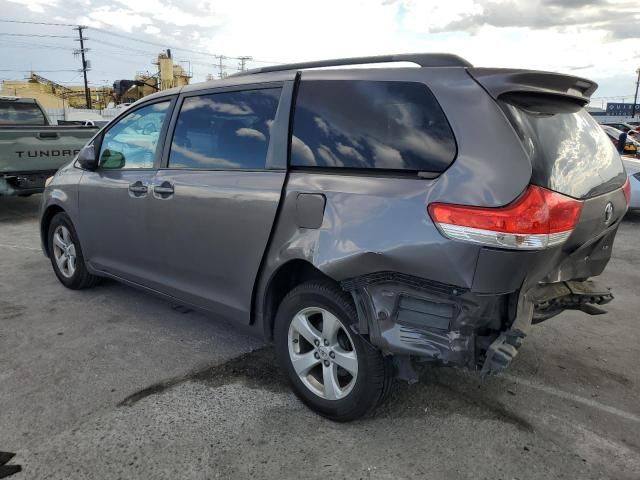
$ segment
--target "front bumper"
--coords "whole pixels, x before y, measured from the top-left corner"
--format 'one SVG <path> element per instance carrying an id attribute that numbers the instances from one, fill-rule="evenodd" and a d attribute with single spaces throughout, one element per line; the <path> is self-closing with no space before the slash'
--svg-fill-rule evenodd
<path id="1" fill-rule="evenodd" d="M 21 172 L 0 174 L 0 195 L 26 195 L 44 192 L 46 180 L 57 172 L 53 170 L 51 171 Z"/>

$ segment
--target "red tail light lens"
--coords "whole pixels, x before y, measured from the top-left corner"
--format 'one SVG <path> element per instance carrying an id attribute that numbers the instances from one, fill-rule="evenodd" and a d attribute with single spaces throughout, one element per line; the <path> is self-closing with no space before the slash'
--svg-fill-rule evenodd
<path id="1" fill-rule="evenodd" d="M 627 206 L 631 205 L 630 204 L 631 198 L 631 187 L 629 178 L 627 178 L 625 183 L 623 186 L 623 191 Z"/>
<path id="2" fill-rule="evenodd" d="M 512 203 L 504 207 L 494 208 L 475 207 L 438 203 L 429 204 L 428 210 L 431 217 L 445 235 L 450 238 L 486 244 L 503 248 L 530 249 L 538 249 L 563 243 L 569 236 L 578 222 L 582 208 L 582 202 L 538 186 L 530 185 L 522 196 Z"/>

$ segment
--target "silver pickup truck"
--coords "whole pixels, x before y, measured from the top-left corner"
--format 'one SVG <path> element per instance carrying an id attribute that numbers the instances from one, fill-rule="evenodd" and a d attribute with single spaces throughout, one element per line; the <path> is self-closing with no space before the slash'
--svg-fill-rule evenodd
<path id="1" fill-rule="evenodd" d="M 55 173 L 59 167 L 69 162 L 89 139 L 97 132 L 97 127 L 62 126 L 52 125 L 45 112 L 35 99 L 0 96 L 0 195 L 13 195 L 26 196 L 43 191 L 46 179 Z"/>

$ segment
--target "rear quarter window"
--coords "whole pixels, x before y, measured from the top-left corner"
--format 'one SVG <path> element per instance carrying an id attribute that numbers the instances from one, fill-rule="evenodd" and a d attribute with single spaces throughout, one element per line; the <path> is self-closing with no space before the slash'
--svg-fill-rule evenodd
<path id="1" fill-rule="evenodd" d="M 443 112 L 431 91 L 424 84 L 413 82 L 380 81 L 319 80 L 303 81 L 299 85 L 295 108 L 292 131 L 290 164 L 295 167 L 345 168 L 350 169 L 381 169 L 399 171 L 423 171 L 440 173 L 450 165 L 456 156 L 456 145 L 452 131 Z"/>

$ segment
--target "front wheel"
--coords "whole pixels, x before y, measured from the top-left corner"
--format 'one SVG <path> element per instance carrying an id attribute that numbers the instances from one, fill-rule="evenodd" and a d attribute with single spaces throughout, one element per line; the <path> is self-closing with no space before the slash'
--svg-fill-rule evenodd
<path id="1" fill-rule="evenodd" d="M 286 372 L 296 394 L 303 402 L 318 413 L 335 421 L 350 421 L 370 413 L 384 398 L 392 379 L 392 367 L 380 352 L 350 328 L 357 317 L 351 298 L 337 287 L 329 282 L 306 282 L 292 290 L 282 301 L 277 314 L 274 332 L 277 357 L 281 366 Z"/>
<path id="2" fill-rule="evenodd" d="M 82 250 L 78 238 L 77 234 L 70 219 L 67 214 L 62 212 L 55 215 L 51 221 L 48 232 L 48 250 L 53 269 L 60 282 L 68 288 L 73 289 L 82 289 L 91 287 L 97 282 L 98 278 L 88 272 L 85 264 Z"/>

